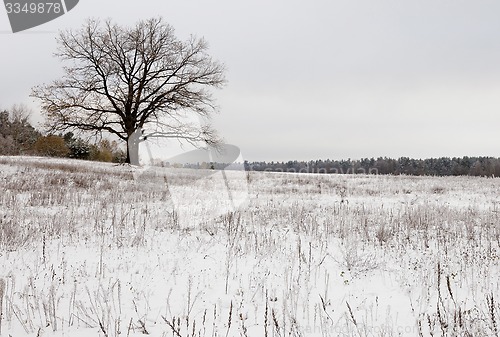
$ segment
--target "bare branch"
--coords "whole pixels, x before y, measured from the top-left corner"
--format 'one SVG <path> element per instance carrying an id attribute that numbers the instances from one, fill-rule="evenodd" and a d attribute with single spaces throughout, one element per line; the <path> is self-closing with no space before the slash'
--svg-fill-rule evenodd
<path id="1" fill-rule="evenodd" d="M 192 142 L 219 143 L 220 139 L 212 128 L 206 126 L 182 125 L 181 121 L 192 114 L 207 118 L 217 110 L 210 88 L 222 88 L 225 83 L 223 64 L 213 60 L 207 53 L 208 45 L 204 40 L 193 37 L 186 41 L 179 41 L 174 34 L 174 29 L 159 17 L 139 22 L 133 27 L 123 27 L 108 21 L 90 20 L 79 30 L 62 31 L 58 38 L 58 50 L 55 55 L 65 62 L 64 76 L 50 84 L 34 87 L 31 95 L 40 99 L 49 130 L 67 130 L 76 129 L 86 132 L 110 132 L 125 141 L 138 129 L 146 125 L 156 124 L 159 129 L 149 137 L 167 136 L 184 139 Z"/>

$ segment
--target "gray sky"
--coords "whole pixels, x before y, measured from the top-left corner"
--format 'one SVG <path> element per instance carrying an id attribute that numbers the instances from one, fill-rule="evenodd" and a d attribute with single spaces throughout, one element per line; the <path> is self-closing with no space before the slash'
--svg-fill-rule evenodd
<path id="1" fill-rule="evenodd" d="M 291 1 L 179 0 L 144 0 L 140 2 L 82 0 L 74 9 L 62 17 L 24 33 L 11 34 L 5 9 L 0 11 L 1 80 L 0 108 L 7 108 L 16 103 L 25 103 L 37 110 L 37 102 L 28 97 L 31 87 L 57 78 L 61 73 L 61 63 L 51 55 L 56 49 L 55 38 L 59 29 L 71 27 L 79 28 L 88 17 L 110 18 L 121 24 L 133 24 L 139 20 L 161 15 L 174 26 L 179 37 L 185 39 L 191 34 L 204 37 L 210 43 L 210 54 L 227 65 L 228 85 L 215 93 L 221 110 L 213 121 L 226 141 L 241 148 L 244 158 L 250 160 L 280 160 L 339 159 L 386 156 L 422 158 L 444 156 L 500 156 L 500 2 L 496 0 L 445 1 L 439 0 L 386 1 L 364 0 Z"/>

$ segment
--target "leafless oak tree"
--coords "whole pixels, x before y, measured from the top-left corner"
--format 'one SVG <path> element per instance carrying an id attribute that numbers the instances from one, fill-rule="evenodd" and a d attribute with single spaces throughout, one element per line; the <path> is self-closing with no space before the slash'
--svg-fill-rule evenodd
<path id="1" fill-rule="evenodd" d="M 133 27 L 124 27 L 108 21 L 90 20 L 79 30 L 69 30 L 61 32 L 58 37 L 58 51 L 54 54 L 66 63 L 63 77 L 50 83 L 32 88 L 32 96 L 40 99 L 49 131 L 56 132 L 76 130 L 98 134 L 108 132 L 127 142 L 127 162 L 131 164 L 131 158 L 138 158 L 138 142 L 153 137 L 177 138 L 195 145 L 204 144 L 215 146 L 221 142 L 217 133 L 209 123 L 211 115 L 217 110 L 210 89 L 222 87 L 225 83 L 223 64 L 212 59 L 207 53 L 207 43 L 203 39 L 192 37 L 186 41 L 180 41 L 174 34 L 174 29 L 159 17 L 139 22 Z M 200 117 L 202 123 L 192 123 L 192 115 Z"/>

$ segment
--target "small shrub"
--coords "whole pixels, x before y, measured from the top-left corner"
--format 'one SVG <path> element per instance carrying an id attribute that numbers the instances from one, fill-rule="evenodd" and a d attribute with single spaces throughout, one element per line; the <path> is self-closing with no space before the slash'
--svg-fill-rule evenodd
<path id="1" fill-rule="evenodd" d="M 36 154 L 43 156 L 56 157 L 64 157 L 69 154 L 69 150 L 63 138 L 58 136 L 52 135 L 42 137 L 37 140 L 34 145 L 34 149 Z"/>

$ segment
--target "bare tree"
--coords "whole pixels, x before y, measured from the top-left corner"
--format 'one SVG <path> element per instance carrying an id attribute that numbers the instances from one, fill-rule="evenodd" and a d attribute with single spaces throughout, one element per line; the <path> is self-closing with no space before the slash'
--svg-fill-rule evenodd
<path id="1" fill-rule="evenodd" d="M 131 158 L 138 158 L 138 141 L 156 137 L 176 138 L 197 145 L 217 146 L 221 141 L 209 122 L 216 108 L 210 89 L 222 87 L 225 83 L 224 66 L 207 55 L 208 46 L 205 40 L 194 37 L 182 42 L 175 37 L 173 28 L 160 18 L 155 18 L 140 22 L 133 27 L 123 27 L 108 21 L 89 20 L 80 30 L 61 31 L 57 40 L 59 48 L 55 55 L 69 64 L 64 67 L 64 76 L 50 84 L 34 87 L 31 95 L 40 99 L 49 131 L 54 132 L 77 130 L 98 134 L 109 132 L 127 143 L 127 162 L 131 163 Z M 193 123 L 192 115 L 201 118 L 202 123 Z M 133 160 L 132 164 L 137 164 L 138 160 Z"/>

